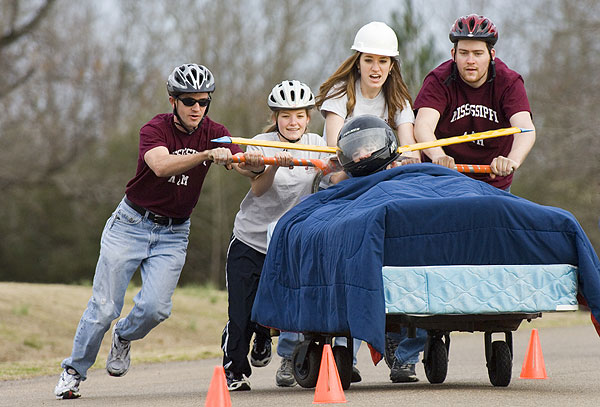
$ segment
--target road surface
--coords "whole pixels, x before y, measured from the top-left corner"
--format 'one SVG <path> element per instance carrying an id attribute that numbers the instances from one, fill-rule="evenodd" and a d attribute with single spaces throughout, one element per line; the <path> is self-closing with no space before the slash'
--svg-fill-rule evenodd
<path id="1" fill-rule="evenodd" d="M 524 380 L 519 377 L 529 340 L 531 330 L 525 321 L 519 330 L 514 333 L 514 352 L 513 379 L 507 388 L 497 388 L 490 384 L 485 363 L 482 333 L 452 333 L 447 378 L 443 384 L 433 386 L 426 381 L 422 363 L 416 367 L 420 382 L 409 384 L 394 384 L 389 381 L 389 370 L 383 361 L 377 366 L 373 366 L 366 346 L 361 347 L 358 366 L 363 376 L 363 382 L 352 385 L 345 393 L 347 405 L 375 407 L 394 406 L 451 406 L 455 405 L 516 406 L 600 406 L 600 339 L 591 325 L 574 327 L 540 328 L 539 333 L 548 380 Z M 203 406 L 215 365 L 221 362 L 217 359 L 159 364 L 133 365 L 126 376 L 119 378 L 109 377 L 104 370 L 90 371 L 88 379 L 81 386 L 82 398 L 75 400 L 54 400 L 53 391 L 59 374 L 27 380 L 0 382 L 0 406 L 146 406 Z M 269 366 L 255 370 L 251 378 L 252 390 L 248 392 L 236 392 L 231 394 L 233 406 L 261 407 L 270 406 L 311 406 L 315 389 L 293 388 L 276 388 L 274 381 L 275 372 L 280 360 L 276 355 Z M 135 342 L 131 350 L 135 355 Z"/>

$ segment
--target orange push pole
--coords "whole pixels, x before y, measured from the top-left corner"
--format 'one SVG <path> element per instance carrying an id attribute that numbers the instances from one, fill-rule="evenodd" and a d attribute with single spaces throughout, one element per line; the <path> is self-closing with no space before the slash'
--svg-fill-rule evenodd
<path id="1" fill-rule="evenodd" d="M 298 166 L 315 167 L 321 170 L 332 168 L 326 173 L 337 171 L 341 171 L 342 167 L 338 164 L 333 165 L 333 164 L 325 162 L 319 159 L 310 159 L 294 158 L 292 162 L 294 166 Z M 455 168 L 458 172 L 465 173 L 492 173 L 491 169 L 489 165 L 463 164 L 456 164 Z M 262 157 L 262 164 L 269 165 L 278 165 L 276 158 L 272 157 Z M 243 155 L 233 155 L 233 162 L 238 163 L 245 162 L 245 159 Z"/>
<path id="2" fill-rule="evenodd" d="M 316 167 L 319 169 L 323 169 L 327 167 L 327 164 L 323 160 L 315 159 L 310 159 L 294 158 L 292 161 L 294 166 Z M 277 159 L 274 157 L 262 157 L 262 164 L 269 165 L 278 165 Z M 238 163 L 245 162 L 245 157 L 238 154 L 233 156 L 233 162 Z"/>

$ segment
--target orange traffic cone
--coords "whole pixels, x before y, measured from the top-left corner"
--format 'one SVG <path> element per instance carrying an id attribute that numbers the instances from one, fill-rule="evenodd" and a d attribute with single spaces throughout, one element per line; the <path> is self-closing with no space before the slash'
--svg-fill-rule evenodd
<path id="1" fill-rule="evenodd" d="M 225 373 L 223 366 L 215 366 L 213 376 L 208 391 L 206 399 L 205 407 L 231 407 L 232 405 L 226 382 Z"/>
<path id="2" fill-rule="evenodd" d="M 537 329 L 532 329 L 532 331 L 527 351 L 522 368 L 520 376 L 521 379 L 547 379 L 547 376 L 541 347 Z"/>
<path id="3" fill-rule="evenodd" d="M 344 395 L 341 383 L 330 344 L 325 344 L 323 348 L 322 358 L 317 382 L 315 392 L 313 404 L 332 403 L 346 403 L 346 399 Z"/>

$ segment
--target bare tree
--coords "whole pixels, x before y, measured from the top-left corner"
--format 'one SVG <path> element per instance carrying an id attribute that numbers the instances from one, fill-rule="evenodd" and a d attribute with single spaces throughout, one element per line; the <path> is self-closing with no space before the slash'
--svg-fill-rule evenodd
<path id="1" fill-rule="evenodd" d="M 24 2 L 20 0 L 15 0 L 9 3 L 3 3 L 0 7 L 2 11 L 0 19 L 0 25 L 6 27 L 3 34 L 0 37 L 0 54 L 5 52 L 9 59 L 3 59 L 4 62 L 0 62 L 3 74 L 0 78 L 0 99 L 4 98 L 12 91 L 25 83 L 35 70 L 33 64 L 26 65 L 24 72 L 20 69 L 16 69 L 16 64 L 11 63 L 13 58 L 19 58 L 17 53 L 13 54 L 10 47 L 24 37 L 33 33 L 39 27 L 40 23 L 47 15 L 55 0 L 47 0 L 37 8 L 30 12 L 21 10 Z"/>
<path id="2" fill-rule="evenodd" d="M 600 91 L 600 46 L 597 39 L 600 34 L 600 4 L 592 0 L 583 0 L 579 2 L 557 0 L 542 3 L 536 10 L 536 18 L 531 30 L 545 33 L 530 47 L 531 70 L 528 79 L 538 137 L 535 150 L 523 169 L 527 171 L 527 196 L 536 201 L 564 208 L 575 214 L 596 247 L 600 247 L 600 234 L 598 230 L 598 208 L 600 204 L 600 192 L 597 176 L 600 169 L 600 163 L 595 157 L 600 151 L 600 117 L 595 113 L 597 96 Z"/>
<path id="3" fill-rule="evenodd" d="M 247 2 L 223 0 L 218 2 L 185 2 L 187 14 L 181 13 L 179 7 L 170 7 L 170 17 L 179 29 L 180 41 L 188 40 L 190 47 L 180 49 L 179 62 L 196 61 L 209 67 L 216 76 L 217 85 L 210 111 L 210 116 L 225 124 L 234 136 L 251 137 L 261 132 L 270 114 L 265 102 L 269 91 L 279 81 L 291 78 L 303 80 L 316 89 L 330 73 L 348 55 L 357 20 L 354 8 L 365 1 L 352 1 L 341 3 L 333 1 L 271 0 L 255 0 Z M 191 246 L 208 245 L 211 251 L 189 252 L 184 279 L 195 274 L 198 280 L 208 275 L 211 281 L 224 282 L 224 266 L 227 244 L 239 203 L 250 186 L 246 180 L 219 169 L 210 172 L 193 220 L 203 230 L 201 240 L 192 235 Z M 327 25 L 322 19 L 326 14 L 339 24 Z M 352 32 L 346 36 L 340 36 L 338 32 Z M 348 46 L 338 46 L 339 42 L 345 42 Z M 330 72 L 324 71 L 323 67 L 328 67 Z"/>

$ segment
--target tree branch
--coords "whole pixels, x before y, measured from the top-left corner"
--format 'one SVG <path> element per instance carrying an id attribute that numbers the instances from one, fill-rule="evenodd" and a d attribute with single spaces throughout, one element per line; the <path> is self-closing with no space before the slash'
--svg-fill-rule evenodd
<path id="1" fill-rule="evenodd" d="M 31 31 L 35 29 L 48 12 L 55 0 L 46 0 L 45 4 L 40 7 L 35 15 L 26 23 L 19 27 L 11 27 L 7 34 L 0 37 L 0 48 L 6 47 L 16 41 L 22 36 Z"/>

